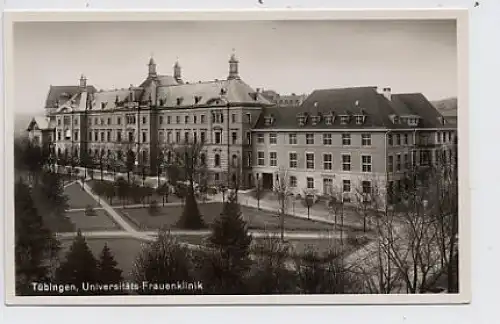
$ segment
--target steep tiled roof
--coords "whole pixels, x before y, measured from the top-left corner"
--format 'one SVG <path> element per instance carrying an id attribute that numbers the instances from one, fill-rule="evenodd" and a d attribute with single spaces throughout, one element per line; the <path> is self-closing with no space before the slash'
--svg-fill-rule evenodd
<path id="1" fill-rule="evenodd" d="M 107 109 L 113 109 L 117 107 L 115 103 L 118 97 L 118 101 L 121 102 L 125 101 L 130 95 L 130 89 L 118 89 L 116 90 L 111 90 L 98 92 L 94 93 L 93 97 L 91 100 L 92 106 L 92 110 Z M 104 103 L 104 108 L 103 106 Z"/>
<path id="2" fill-rule="evenodd" d="M 273 104 L 262 95 L 258 93 L 242 80 L 238 79 L 232 79 L 230 80 L 219 80 L 206 82 L 192 83 L 187 83 L 174 86 L 158 87 L 158 100 L 166 100 L 164 105 L 170 107 L 177 106 L 177 99 L 182 97 L 180 106 L 201 105 L 209 104 L 215 100 L 220 99 L 221 95 L 221 89 L 225 89 L 224 98 L 231 103 L 246 103 L 268 105 Z"/>
<path id="3" fill-rule="evenodd" d="M 438 128 L 440 127 L 447 126 L 440 121 L 443 117 L 441 113 L 427 100 L 423 94 L 419 93 L 410 93 L 406 94 L 400 94 L 394 95 L 404 103 L 406 107 L 416 115 L 420 116 L 422 119 L 422 123 L 420 127 Z"/>
<path id="4" fill-rule="evenodd" d="M 62 105 L 73 97 L 77 94 L 81 92 L 80 86 L 50 86 L 49 92 L 45 104 L 45 108 L 52 108 L 57 105 Z M 96 90 L 94 86 L 87 86 L 87 92 L 95 92 Z"/>
<path id="5" fill-rule="evenodd" d="M 317 90 L 311 93 L 299 107 L 276 108 L 276 107 L 264 109 L 256 125 L 257 129 L 271 128 L 276 129 L 295 129 L 299 128 L 310 129 L 367 129 L 372 128 L 393 129 L 412 128 L 406 123 L 393 123 L 392 116 L 420 116 L 424 121 L 417 127 L 439 127 L 439 113 L 422 94 L 400 95 L 392 95 L 390 100 L 378 92 L 376 87 L 353 87 L 351 88 L 327 89 Z M 299 126 L 298 116 L 302 114 L 307 115 L 306 124 Z M 355 115 L 361 115 L 365 116 L 363 124 L 356 124 Z M 332 124 L 327 124 L 324 117 L 333 113 L 334 117 Z M 350 115 L 349 123 L 341 124 L 341 115 Z M 311 116 L 316 115 L 322 116 L 319 123 L 313 124 Z M 270 115 L 274 116 L 272 124 L 265 124 L 265 117 Z"/>

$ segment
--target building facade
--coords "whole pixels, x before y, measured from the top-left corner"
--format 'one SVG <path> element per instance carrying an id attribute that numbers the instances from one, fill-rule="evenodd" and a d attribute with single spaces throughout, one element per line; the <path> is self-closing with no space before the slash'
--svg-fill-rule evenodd
<path id="1" fill-rule="evenodd" d="M 209 183 L 231 183 L 238 179 L 241 187 L 251 187 L 257 184 L 272 190 L 278 176 L 285 170 L 291 193 L 302 195 L 325 195 L 333 191 L 342 193 L 343 200 L 352 200 L 357 193 L 373 191 L 374 186 L 397 190 L 401 180 L 413 166 L 431 165 L 439 159 L 454 161 L 456 142 L 456 125 L 449 125 L 443 117 L 422 94 L 392 94 L 390 88 L 362 87 L 318 90 L 285 109 L 280 106 L 278 99 L 251 87 L 240 78 L 238 70 L 239 63 L 233 53 L 229 61 L 229 71 L 227 79 L 190 83 L 183 80 L 179 63 L 174 63 L 172 76 L 158 74 L 154 60 L 150 60 L 146 77 L 139 85 L 121 89 L 97 90 L 82 75 L 79 86 L 51 86 L 45 105 L 47 116 L 42 122 L 31 122 L 29 130 L 36 138 L 35 129 L 44 128 L 44 141 L 50 141 L 57 158 L 82 160 L 87 157 L 113 161 L 123 168 L 128 152 L 134 152 L 136 171 L 151 175 L 163 174 L 165 162 L 159 159 L 171 145 L 192 142 L 203 142 L 203 158 L 209 172 Z"/>
<path id="2" fill-rule="evenodd" d="M 381 91 L 375 87 L 363 87 L 361 88 L 331 89 L 314 91 L 301 106 L 294 109 L 265 108 L 253 132 L 254 152 L 254 177 L 260 179 L 263 188 L 271 188 L 278 178 L 279 174 L 286 170 L 290 192 L 299 195 L 326 195 L 339 192 L 345 201 L 351 201 L 360 195 L 373 192 L 375 185 L 380 192 L 401 188 L 403 177 L 416 166 L 429 166 L 441 159 L 452 164 L 456 153 L 456 127 L 448 124 L 427 99 L 422 94 L 391 94 L 390 88 L 386 88 Z"/>

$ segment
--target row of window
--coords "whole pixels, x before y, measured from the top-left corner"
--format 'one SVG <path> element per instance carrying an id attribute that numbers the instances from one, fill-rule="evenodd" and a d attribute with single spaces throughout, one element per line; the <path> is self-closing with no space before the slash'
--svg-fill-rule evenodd
<path id="1" fill-rule="evenodd" d="M 333 145 L 333 134 L 329 133 L 323 133 L 322 136 L 322 145 Z M 361 142 L 362 146 L 372 146 L 372 141 L 371 134 L 361 134 Z M 345 133 L 341 134 L 343 146 L 350 146 L 352 142 L 352 138 L 351 134 Z M 305 143 L 308 145 L 315 145 L 315 138 L 314 133 L 305 133 Z M 299 144 L 298 143 L 297 133 L 289 133 L 288 136 L 288 144 L 293 145 Z M 268 144 L 277 144 L 277 133 L 269 133 L 268 136 Z M 257 133 L 257 144 L 265 144 L 265 134 L 261 133 Z"/>
<path id="2" fill-rule="evenodd" d="M 332 178 L 323 178 L 323 194 L 328 195 L 334 193 L 334 182 Z M 351 193 L 352 189 L 351 184 L 351 180 L 344 179 L 342 182 L 342 192 L 346 194 Z M 362 194 L 370 194 L 372 189 L 371 188 L 371 181 L 365 181 L 367 180 L 361 182 L 362 188 Z M 313 177 L 306 177 L 306 189 L 315 189 L 315 182 Z M 298 185 L 297 177 L 293 175 L 289 177 L 289 186 L 292 188 L 296 188 Z M 350 197 L 346 195 L 343 200 L 348 201 Z"/>
<path id="3" fill-rule="evenodd" d="M 372 159 L 371 155 L 361 155 L 361 165 L 362 172 L 372 172 Z M 323 170 L 333 170 L 333 154 L 329 153 L 323 153 Z M 351 171 L 351 154 L 341 154 L 342 167 L 342 171 Z M 313 170 L 315 169 L 315 153 L 305 153 L 306 165 L 306 169 Z M 294 152 L 289 152 L 289 159 L 288 163 L 288 167 L 294 169 L 298 167 L 298 153 Z M 278 166 L 277 152 L 269 152 L 269 166 L 275 167 Z M 261 151 L 257 151 L 257 166 L 265 166 L 265 152 Z"/>

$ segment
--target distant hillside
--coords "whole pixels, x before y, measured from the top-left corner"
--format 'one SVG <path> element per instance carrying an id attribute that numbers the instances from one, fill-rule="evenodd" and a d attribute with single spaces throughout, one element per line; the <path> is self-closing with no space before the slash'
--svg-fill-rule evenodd
<path id="1" fill-rule="evenodd" d="M 441 111 L 454 110 L 458 109 L 457 108 L 457 98 L 449 98 L 441 100 L 432 102 L 432 103 L 436 108 L 437 109 Z"/>

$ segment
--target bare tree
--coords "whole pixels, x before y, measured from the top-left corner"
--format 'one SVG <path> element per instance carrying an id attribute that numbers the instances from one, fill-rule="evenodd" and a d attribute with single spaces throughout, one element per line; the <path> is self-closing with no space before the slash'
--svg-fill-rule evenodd
<path id="1" fill-rule="evenodd" d="M 276 178 L 274 186 L 274 191 L 277 195 L 280 207 L 279 213 L 280 219 L 280 233 L 281 241 L 284 241 L 284 231 L 285 223 L 286 203 L 289 196 L 289 187 L 287 171 L 284 167 L 279 167 L 278 171 L 276 175 Z"/>

